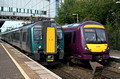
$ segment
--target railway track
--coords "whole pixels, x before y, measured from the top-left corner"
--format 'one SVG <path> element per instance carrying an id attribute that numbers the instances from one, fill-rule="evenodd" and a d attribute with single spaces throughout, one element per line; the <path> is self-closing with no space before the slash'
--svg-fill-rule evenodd
<path id="1" fill-rule="evenodd" d="M 120 79 L 120 60 L 111 58 L 108 64 L 109 65 L 107 65 L 104 67 L 102 75 L 107 77 L 111 79 Z"/>
<path id="2" fill-rule="evenodd" d="M 52 71 L 63 78 L 64 79 L 120 79 L 120 73 L 116 71 L 113 70 L 115 69 L 111 70 L 109 69 L 114 68 L 113 66 L 109 66 L 109 65 L 104 67 L 102 73 L 102 75 L 100 77 L 94 78 L 92 72 L 93 72 L 91 67 L 87 65 L 79 64 L 80 65 L 76 64 L 70 65 L 69 66 L 65 64 L 62 63 L 59 67 L 54 68 L 50 69 Z M 113 62 L 115 61 L 110 61 Z"/>
<path id="3" fill-rule="evenodd" d="M 78 78 L 69 73 L 68 73 L 61 69 L 56 69 L 52 70 L 53 72 L 62 77 L 62 79 L 78 79 Z"/>
<path id="4" fill-rule="evenodd" d="M 49 68 L 51 71 L 62 77 L 62 79 L 82 79 L 80 78 L 85 79 L 93 78 L 92 77 L 92 73 L 91 75 L 92 71 L 92 70 L 82 67 L 78 66 L 80 65 L 75 65 L 69 66 L 65 64 L 62 63 L 60 67 L 53 68 Z"/>
<path id="5" fill-rule="evenodd" d="M 110 70 L 106 69 L 104 69 L 102 75 L 107 78 L 110 79 L 120 79 L 120 73 Z"/>

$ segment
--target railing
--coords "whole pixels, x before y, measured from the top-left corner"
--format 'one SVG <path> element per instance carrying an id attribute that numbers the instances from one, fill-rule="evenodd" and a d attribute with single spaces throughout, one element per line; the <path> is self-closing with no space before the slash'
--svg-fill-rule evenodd
<path id="1" fill-rule="evenodd" d="M 32 23 L 37 21 L 44 20 L 50 20 L 50 18 L 45 15 L 33 14 L 22 13 L 10 12 L 0 11 L 0 21 L 5 21 L 16 20 L 14 21 L 18 20 L 27 21 L 31 21 Z"/>
<path id="2" fill-rule="evenodd" d="M 0 21 L 6 21 L 10 20 L 8 21 L 12 20 L 17 21 L 17 20 L 28 21 L 34 22 L 44 20 L 50 20 L 50 18 L 42 17 L 29 16 L 17 16 L 5 15 L 0 15 Z"/>
<path id="3" fill-rule="evenodd" d="M 116 50 L 120 50 L 120 32 L 115 32 L 113 33 L 109 33 L 109 38 L 110 48 Z"/>

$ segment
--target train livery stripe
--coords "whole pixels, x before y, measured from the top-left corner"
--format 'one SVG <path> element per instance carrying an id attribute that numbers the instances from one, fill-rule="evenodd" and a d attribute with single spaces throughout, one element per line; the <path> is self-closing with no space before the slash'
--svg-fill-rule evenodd
<path id="1" fill-rule="evenodd" d="M 47 53 L 55 53 L 55 28 L 53 27 L 47 27 L 47 43 L 46 41 L 47 47 Z"/>
<path id="2" fill-rule="evenodd" d="M 107 48 L 108 44 L 87 44 L 87 46 L 91 52 L 105 52 Z"/>
<path id="3" fill-rule="evenodd" d="M 0 43 L 9 56 L 15 64 L 20 71 L 22 75 L 23 75 L 25 79 L 31 79 L 29 77 L 21 67 L 17 62 L 10 54 L 7 50 L 2 43 Z"/>
<path id="4" fill-rule="evenodd" d="M 100 28 L 105 29 L 105 27 L 101 25 L 85 25 L 84 28 Z"/>

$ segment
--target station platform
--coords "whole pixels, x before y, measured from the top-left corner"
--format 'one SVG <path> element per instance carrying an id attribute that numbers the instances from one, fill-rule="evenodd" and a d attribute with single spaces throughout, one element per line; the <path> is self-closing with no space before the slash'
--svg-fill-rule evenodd
<path id="1" fill-rule="evenodd" d="M 46 68 L 33 60 L 22 53 L 13 47 L 6 43 L 0 43 L 0 79 L 63 79 L 57 75 Z"/>
<path id="2" fill-rule="evenodd" d="M 110 50 L 110 56 L 111 58 L 120 59 L 120 51 L 116 50 Z"/>

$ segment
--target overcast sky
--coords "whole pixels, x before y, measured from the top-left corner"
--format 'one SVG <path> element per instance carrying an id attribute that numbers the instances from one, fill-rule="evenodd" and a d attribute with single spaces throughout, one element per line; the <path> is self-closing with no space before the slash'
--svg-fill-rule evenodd
<path id="1" fill-rule="evenodd" d="M 7 27 L 9 30 L 10 28 L 14 28 L 19 27 L 23 25 L 23 23 L 22 25 L 23 21 L 4 21 L 6 22 L 2 25 L 1 30 L 2 28 L 2 32 L 6 31 Z"/>

